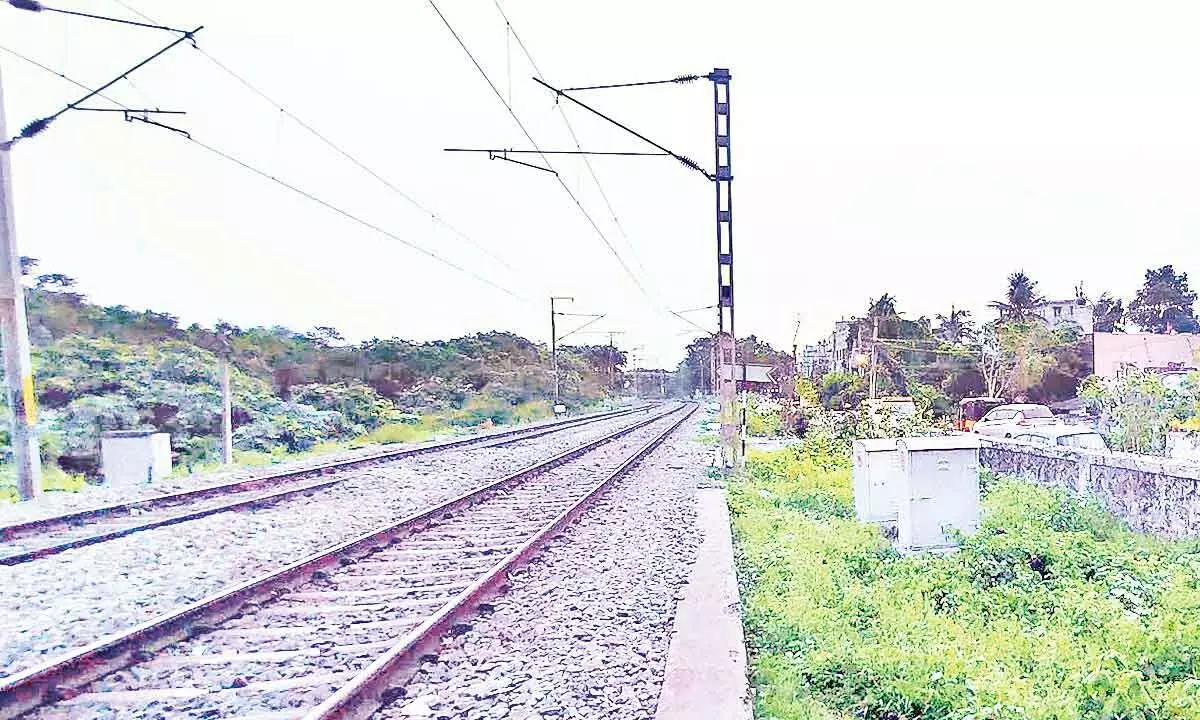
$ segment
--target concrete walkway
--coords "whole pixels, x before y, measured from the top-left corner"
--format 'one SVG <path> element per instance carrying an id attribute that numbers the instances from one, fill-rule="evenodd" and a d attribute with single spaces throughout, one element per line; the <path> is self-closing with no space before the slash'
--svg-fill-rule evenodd
<path id="1" fill-rule="evenodd" d="M 751 717 L 744 638 L 738 608 L 738 595 L 728 514 L 724 490 L 700 488 L 697 498 L 698 524 L 703 536 L 691 577 L 676 611 L 674 631 L 668 654 L 665 678 L 655 720 L 747 720 Z"/>

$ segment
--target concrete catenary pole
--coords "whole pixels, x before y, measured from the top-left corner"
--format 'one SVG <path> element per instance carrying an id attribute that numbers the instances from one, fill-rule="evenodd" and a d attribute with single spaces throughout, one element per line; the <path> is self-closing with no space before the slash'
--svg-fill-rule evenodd
<path id="1" fill-rule="evenodd" d="M 615 348 L 615 336 L 624 332 L 619 330 L 608 331 L 609 341 L 609 353 L 610 391 L 614 397 L 617 393 L 617 375 L 616 371 L 617 365 L 617 352 Z"/>
<path id="2" fill-rule="evenodd" d="M 220 359 L 220 371 L 222 402 L 222 462 L 227 465 L 233 463 L 232 412 L 232 399 L 229 360 L 223 354 Z"/>
<path id="3" fill-rule="evenodd" d="M 550 296 L 551 361 L 553 380 L 553 409 L 557 414 L 557 409 L 560 402 L 560 380 L 557 357 L 556 311 L 555 306 L 556 301 L 562 300 L 573 302 L 574 298 L 563 296 Z"/>
<path id="4" fill-rule="evenodd" d="M 717 301 L 718 333 L 714 339 L 717 374 L 715 378 L 721 407 L 720 412 L 722 463 L 726 468 L 740 467 L 742 457 L 739 437 L 740 419 L 736 402 L 737 383 L 736 344 L 734 311 L 732 190 L 730 88 L 731 74 L 727 68 L 716 68 L 707 77 L 714 85 L 714 129 L 715 171 L 712 177 L 716 197 Z"/>
<path id="5" fill-rule="evenodd" d="M 12 180 L 9 149 L 0 149 L 0 340 L 2 344 L 7 402 L 11 412 L 11 442 L 16 472 L 19 497 L 24 500 L 33 499 L 41 490 L 41 466 L 36 428 L 37 404 L 34 392 L 26 312 L 19 251 L 17 247 L 11 190 Z M 9 138 L 5 119 L 3 89 L 0 80 L 0 142 Z"/>

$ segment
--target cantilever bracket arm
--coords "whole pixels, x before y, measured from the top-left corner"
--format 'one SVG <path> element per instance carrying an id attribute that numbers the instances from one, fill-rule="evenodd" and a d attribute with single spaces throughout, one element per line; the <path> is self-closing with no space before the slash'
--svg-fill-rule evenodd
<path id="1" fill-rule="evenodd" d="M 608 151 L 558 150 L 495 148 L 443 148 L 444 152 L 526 154 L 547 155 L 585 155 L 608 156 L 635 156 L 658 157 L 670 156 L 665 152 Z"/>
<path id="2" fill-rule="evenodd" d="M 551 168 L 545 167 L 508 157 L 508 152 L 503 150 L 497 151 L 488 150 L 488 155 L 490 160 L 500 160 L 547 172 L 557 176 L 558 172 Z"/>
<path id="3" fill-rule="evenodd" d="M 700 167 L 698 163 L 683 155 L 674 152 L 624 124 L 610 117 L 581 101 L 573 97 L 565 90 L 556 88 L 534 76 L 533 80 L 555 94 L 556 98 L 564 98 L 643 141 L 675 159 L 685 166 L 702 174 L 710 181 L 716 181 L 716 175 L 712 174 Z"/>
<path id="4" fill-rule="evenodd" d="M 577 333 L 592 325 L 607 316 L 605 314 L 601 314 L 596 316 L 591 320 L 570 331 L 567 333 L 558 337 L 557 341 L 561 342 L 565 338 Z"/>

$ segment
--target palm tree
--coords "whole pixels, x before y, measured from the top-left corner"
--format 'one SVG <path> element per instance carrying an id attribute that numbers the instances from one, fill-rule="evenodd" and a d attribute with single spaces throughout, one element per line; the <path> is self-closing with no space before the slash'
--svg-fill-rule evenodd
<path id="1" fill-rule="evenodd" d="M 1037 283 L 1021 270 L 1011 274 L 1008 278 L 1008 288 L 1004 300 L 990 303 L 990 307 L 999 310 L 1001 319 L 1006 321 L 1034 319 L 1040 317 L 1036 312 L 1037 307 L 1045 303 L 1045 298 L 1037 291 Z"/>
<path id="2" fill-rule="evenodd" d="M 937 314 L 935 317 L 939 324 L 937 334 L 943 341 L 955 344 L 959 344 L 970 341 L 975 335 L 975 331 L 969 310 L 956 308 L 952 306 L 949 315 Z"/>

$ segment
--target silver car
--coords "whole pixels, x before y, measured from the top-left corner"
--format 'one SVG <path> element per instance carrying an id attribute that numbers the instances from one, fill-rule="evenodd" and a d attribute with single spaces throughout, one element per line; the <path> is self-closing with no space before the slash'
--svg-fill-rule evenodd
<path id="1" fill-rule="evenodd" d="M 1019 433 L 1012 436 L 1013 440 L 1045 446 L 1056 446 L 1107 452 L 1109 448 L 1103 436 L 1090 426 L 1084 425 L 1073 425 L 1055 424 L 1028 428 Z"/>
<path id="2" fill-rule="evenodd" d="M 971 432 L 994 437 L 1012 437 L 1019 432 L 1027 430 L 1030 426 L 1056 423 L 1051 411 L 1047 406 L 1038 404 L 1007 404 L 993 408 L 972 426 Z"/>

